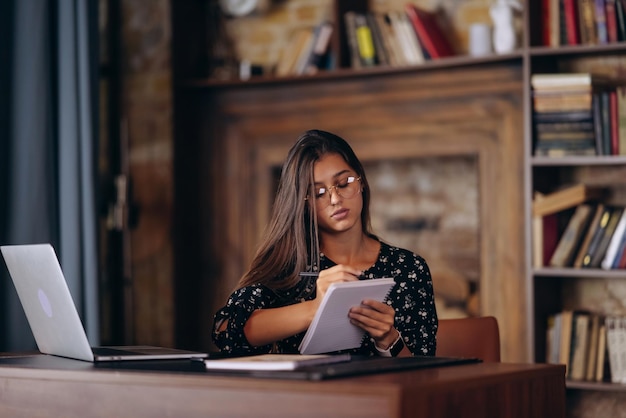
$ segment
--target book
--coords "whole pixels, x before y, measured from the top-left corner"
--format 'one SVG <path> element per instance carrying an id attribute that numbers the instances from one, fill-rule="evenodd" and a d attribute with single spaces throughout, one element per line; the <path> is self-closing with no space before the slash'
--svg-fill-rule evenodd
<path id="1" fill-rule="evenodd" d="M 579 246 L 593 214 L 593 206 L 589 204 L 582 204 L 577 206 L 565 229 L 551 258 L 549 264 L 553 267 L 562 267 L 571 266 Z"/>
<path id="2" fill-rule="evenodd" d="M 604 44 L 608 43 L 607 23 L 606 18 L 606 11 L 605 0 L 594 0 L 595 8 L 595 18 L 596 28 L 597 42 L 600 44 Z"/>
<path id="3" fill-rule="evenodd" d="M 618 41 L 622 41 L 626 40 L 626 25 L 624 4 L 624 0 L 615 0 L 615 9 L 617 29 L 617 37 Z"/>
<path id="4" fill-rule="evenodd" d="M 413 4 L 409 3 L 405 5 L 405 11 L 422 46 L 427 52 L 431 59 L 441 58 L 454 55 L 455 53 L 451 45 L 437 19 L 437 14 L 425 10 Z"/>
<path id="5" fill-rule="evenodd" d="M 584 380 L 586 373 L 586 364 L 588 359 L 588 355 L 590 327 L 590 315 L 587 313 L 575 313 L 573 320 L 573 324 L 571 348 L 571 365 L 569 375 L 569 379 L 579 381 Z"/>
<path id="6" fill-rule="evenodd" d="M 578 7 L 577 0 L 563 0 L 563 8 L 565 20 L 566 32 L 567 40 L 567 44 L 572 45 L 576 45 L 580 43 L 580 34 L 578 22 L 579 22 L 578 15 Z"/>
<path id="7" fill-rule="evenodd" d="M 590 222 L 574 261 L 573 267 L 577 268 L 581 268 L 583 265 L 583 260 L 587 254 L 588 249 L 591 241 L 600 222 L 602 216 L 605 210 L 605 204 L 599 203 L 596 207 L 592 218 Z"/>
<path id="8" fill-rule="evenodd" d="M 562 122 L 566 123 L 571 122 L 589 122 L 593 123 L 594 119 L 592 110 L 586 110 L 584 111 L 567 111 L 545 112 L 533 112 L 533 119 L 536 124 L 543 123 L 555 123 Z"/>
<path id="9" fill-rule="evenodd" d="M 613 269 L 622 269 L 626 268 L 626 230 L 623 231 L 614 259 L 613 263 L 611 267 Z"/>
<path id="10" fill-rule="evenodd" d="M 609 270 L 613 268 L 616 259 L 622 242 L 626 231 L 626 210 L 621 209 L 621 212 L 619 220 L 616 225 L 607 247 L 606 252 L 600 266 L 602 269 Z"/>
<path id="11" fill-rule="evenodd" d="M 357 25 L 356 24 L 356 12 L 352 11 L 347 11 L 344 15 L 344 21 L 345 25 L 346 37 L 348 45 L 350 60 L 350 67 L 354 69 L 358 69 L 362 67 L 359 49 L 356 32 Z"/>
<path id="12" fill-rule="evenodd" d="M 422 64 L 426 59 L 423 47 L 419 41 L 417 36 L 412 28 L 408 18 L 405 13 L 398 11 L 390 11 L 388 14 L 399 44 L 400 44 L 405 60 L 408 65 L 413 65 Z"/>
<path id="13" fill-rule="evenodd" d="M 598 382 L 602 382 L 605 376 L 607 347 L 606 342 L 606 326 L 603 318 L 601 318 L 599 327 L 598 336 L 597 351 L 597 355 L 595 367 L 595 379 L 592 379 Z"/>
<path id="14" fill-rule="evenodd" d="M 594 93 L 592 100 L 592 104 L 593 118 L 595 137 L 596 145 L 596 155 L 604 155 L 604 142 L 603 140 L 604 136 L 603 132 L 602 107 L 602 102 L 600 94 Z"/>
<path id="15" fill-rule="evenodd" d="M 384 13 L 376 13 L 373 15 L 380 33 L 383 43 L 383 48 L 386 52 L 388 64 L 392 66 L 399 66 L 406 65 L 405 57 L 398 40 L 388 14 Z"/>
<path id="16" fill-rule="evenodd" d="M 595 7 L 594 0 L 578 0 L 579 16 L 579 26 L 582 44 L 595 44 L 597 41 L 597 36 L 595 16 Z"/>
<path id="17" fill-rule="evenodd" d="M 289 75 L 295 72 L 299 62 L 306 53 L 308 57 L 308 54 L 313 37 L 313 31 L 309 28 L 304 28 L 300 29 L 297 29 L 283 50 L 275 70 L 275 75 L 280 77 Z"/>
<path id="18" fill-rule="evenodd" d="M 552 364 L 558 364 L 559 360 L 559 351 L 560 320 L 561 318 L 559 314 L 553 314 L 548 316 L 546 330 L 546 362 Z"/>
<path id="19" fill-rule="evenodd" d="M 533 232 L 532 236 L 533 242 L 533 266 L 536 268 L 542 268 L 548 264 L 558 243 L 558 214 L 552 214 L 544 216 L 534 216 L 532 223 Z M 534 192 L 535 199 L 542 199 L 544 195 L 539 192 Z"/>
<path id="20" fill-rule="evenodd" d="M 602 139 L 603 155 L 611 155 L 611 138 L 610 115 L 610 93 L 607 91 L 603 91 L 598 93 L 600 95 L 601 103 L 601 109 Z"/>
<path id="21" fill-rule="evenodd" d="M 324 61 L 329 49 L 330 41 L 333 30 L 333 24 L 328 21 L 324 21 L 315 28 L 315 33 L 310 55 L 309 55 L 307 64 L 302 74 L 312 75 L 317 73 L 324 65 Z"/>
<path id="22" fill-rule="evenodd" d="M 350 13 L 354 13 L 356 38 L 358 54 L 362 67 L 371 67 L 376 65 L 376 52 L 372 32 L 365 15 L 361 13 L 349 12 Z"/>
<path id="23" fill-rule="evenodd" d="M 349 361 L 352 357 L 348 354 L 324 355 L 280 354 L 262 354 L 256 355 L 229 358 L 209 359 L 204 360 L 206 369 L 211 370 L 239 370 L 243 371 L 250 370 L 276 371 L 297 370 L 304 367 L 336 363 Z"/>
<path id="24" fill-rule="evenodd" d="M 616 4 L 616 0 L 605 0 L 606 23 L 607 33 L 607 38 L 609 43 L 613 43 L 618 41 L 618 29 L 617 18 L 616 11 L 617 13 Z"/>
<path id="25" fill-rule="evenodd" d="M 556 47 L 560 45 L 560 8 L 559 6 L 560 0 L 544 0 L 543 9 L 545 15 L 543 21 L 546 27 L 544 35 L 546 46 Z"/>
<path id="26" fill-rule="evenodd" d="M 376 64 L 378 65 L 385 66 L 390 64 L 389 55 L 384 43 L 383 34 L 376 17 L 373 12 L 369 12 L 365 14 L 367 22 L 371 32 L 372 38 L 374 44 L 374 48 L 376 56 Z"/>
<path id="27" fill-rule="evenodd" d="M 591 256 L 590 267 L 595 268 L 600 268 L 602 262 L 605 257 L 607 250 L 613 235 L 614 235 L 617 225 L 620 221 L 623 210 L 621 207 L 613 207 L 610 211 L 609 219 L 608 220 L 602 236 L 600 240 L 596 251 Z"/>
<path id="28" fill-rule="evenodd" d="M 588 89 L 595 84 L 605 84 L 608 80 L 608 78 L 592 73 L 576 72 L 578 73 L 536 73 L 531 76 L 531 87 L 536 90 L 555 90 L 560 91 Z"/>
<path id="29" fill-rule="evenodd" d="M 560 324 L 559 349 L 559 363 L 566 365 L 566 375 L 569 379 L 571 375 L 571 354 L 572 352 L 571 348 L 574 325 L 574 311 L 570 310 L 563 310 L 560 314 L 561 319 Z"/>
<path id="30" fill-rule="evenodd" d="M 620 345 L 621 341 L 620 329 L 621 325 L 621 321 L 620 317 L 614 316 L 610 316 L 605 319 L 606 325 L 606 341 L 608 352 L 608 359 L 610 367 L 610 378 L 612 383 L 621 383 L 623 366 L 622 364 L 621 349 Z"/>
<path id="31" fill-rule="evenodd" d="M 618 341 L 618 353 L 620 358 L 619 371 L 619 383 L 626 383 L 626 316 L 621 316 L 621 315 L 617 317 Z"/>
<path id="32" fill-rule="evenodd" d="M 351 307 L 360 305 L 364 299 L 384 300 L 395 283 L 394 278 L 380 278 L 378 279 L 364 280 L 336 283 L 330 285 L 300 345 L 299 350 L 301 354 L 320 354 L 359 347 L 365 334 L 362 329 L 350 323 L 348 313 Z"/>
<path id="33" fill-rule="evenodd" d="M 582 183 L 578 183 L 573 185 L 568 186 L 545 195 L 540 199 L 534 199 L 532 207 L 533 216 L 544 216 L 562 211 L 566 209 L 571 208 L 588 201 L 602 198 L 605 192 L 604 188 L 588 185 Z"/>
<path id="34" fill-rule="evenodd" d="M 605 235 L 605 232 L 609 224 L 611 218 L 611 214 L 613 210 L 611 207 L 605 206 L 600 218 L 600 220 L 596 226 L 591 239 L 582 260 L 582 267 L 589 268 L 599 267 L 599 265 L 594 265 L 597 259 L 597 255 L 601 250 L 601 245 Z"/>
<path id="35" fill-rule="evenodd" d="M 541 217 L 534 217 L 533 222 L 534 227 L 533 232 L 534 256 L 533 260 L 535 268 L 540 268 L 548 265 L 557 246 L 559 238 L 558 233 L 558 217 L 556 214 L 552 214 Z"/>
<path id="36" fill-rule="evenodd" d="M 617 115 L 618 125 L 618 149 L 619 155 L 626 155 L 626 87 L 619 87 L 616 89 L 617 99 L 617 109 L 618 117 Z"/>
<path id="37" fill-rule="evenodd" d="M 597 314 L 592 314 L 590 317 L 589 338 L 588 347 L 588 353 L 584 380 L 591 381 L 595 380 L 596 370 L 596 366 L 598 358 L 598 353 L 599 337 L 601 321 L 601 315 Z"/>
<path id="38" fill-rule="evenodd" d="M 618 102 L 617 90 L 612 90 L 608 93 L 609 95 L 609 111 L 610 151 L 610 155 L 619 155 L 619 125 Z"/>

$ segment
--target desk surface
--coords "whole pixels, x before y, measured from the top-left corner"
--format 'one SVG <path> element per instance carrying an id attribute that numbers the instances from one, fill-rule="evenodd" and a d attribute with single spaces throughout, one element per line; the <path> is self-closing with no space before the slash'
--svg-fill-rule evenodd
<path id="1" fill-rule="evenodd" d="M 187 372 L 125 370 L 96 368 L 90 363 L 53 358 L 54 366 L 25 367 L 0 359 L 0 416 L 75 417 L 91 416 L 100 417 L 122 416 L 145 417 L 163 416 L 276 417 L 420 417 L 534 417 L 565 417 L 565 367 L 560 365 L 493 363 L 481 363 L 356 377 L 318 382 L 219 376 Z"/>

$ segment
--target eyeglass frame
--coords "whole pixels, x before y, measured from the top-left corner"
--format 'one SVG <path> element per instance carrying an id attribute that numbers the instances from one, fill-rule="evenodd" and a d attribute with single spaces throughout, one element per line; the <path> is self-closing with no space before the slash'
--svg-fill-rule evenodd
<path id="1" fill-rule="evenodd" d="M 318 190 L 324 188 L 325 190 L 321 195 L 316 193 L 314 196 L 314 202 L 316 202 L 324 197 L 325 194 L 329 196 L 327 200 L 328 203 L 327 206 L 330 204 L 332 197 L 331 193 L 333 188 L 335 189 L 335 193 L 340 197 L 347 199 L 351 199 L 356 196 L 356 191 L 353 196 L 347 197 L 342 195 L 338 188 L 340 182 L 336 182 L 335 184 L 329 187 L 325 185 L 322 187 L 318 188 Z M 347 181 L 346 187 L 351 184 L 356 182 L 360 182 L 362 177 L 360 176 L 354 176 L 350 175 L 346 177 L 347 180 L 352 179 L 351 181 Z M 309 195 L 304 199 L 309 201 Z"/>

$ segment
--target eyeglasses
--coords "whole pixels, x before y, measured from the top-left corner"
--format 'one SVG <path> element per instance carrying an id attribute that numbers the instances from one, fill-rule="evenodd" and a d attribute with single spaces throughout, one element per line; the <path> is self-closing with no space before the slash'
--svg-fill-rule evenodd
<path id="1" fill-rule="evenodd" d="M 314 191 L 315 203 L 322 204 L 324 208 L 329 205 L 331 200 L 331 192 L 333 188 L 336 194 L 341 197 L 347 199 L 353 198 L 360 190 L 360 177 L 348 176 L 339 179 L 334 185 L 329 187 L 323 186 L 315 186 Z"/>

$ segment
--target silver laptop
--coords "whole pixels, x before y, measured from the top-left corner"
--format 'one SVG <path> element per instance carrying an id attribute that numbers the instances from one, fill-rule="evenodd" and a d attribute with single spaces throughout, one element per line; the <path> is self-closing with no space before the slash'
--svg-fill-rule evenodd
<path id="1" fill-rule="evenodd" d="M 52 355 L 93 362 L 133 360 L 148 360 L 202 358 L 207 357 L 206 353 L 150 346 L 90 347 L 88 340 L 53 247 L 48 244 L 35 244 L 33 245 L 20 245 L 0 246 L 1 251 L 40 352 Z"/>

